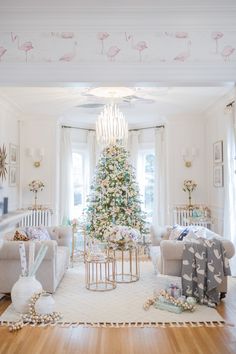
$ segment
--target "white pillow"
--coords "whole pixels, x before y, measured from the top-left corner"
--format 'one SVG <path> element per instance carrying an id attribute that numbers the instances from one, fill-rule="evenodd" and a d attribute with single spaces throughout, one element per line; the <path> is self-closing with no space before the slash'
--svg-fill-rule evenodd
<path id="1" fill-rule="evenodd" d="M 40 226 L 38 227 L 26 227 L 26 233 L 30 240 L 36 240 L 40 241 L 51 240 L 50 236 L 46 228 Z"/>
<path id="2" fill-rule="evenodd" d="M 186 228 L 186 226 L 174 225 L 170 233 L 169 239 L 172 240 L 177 240 L 177 239 Z"/>

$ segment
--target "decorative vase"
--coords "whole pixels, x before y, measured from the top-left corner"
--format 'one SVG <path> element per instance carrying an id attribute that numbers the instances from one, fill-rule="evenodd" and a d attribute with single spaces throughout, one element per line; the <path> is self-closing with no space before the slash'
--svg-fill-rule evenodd
<path id="1" fill-rule="evenodd" d="M 11 297 L 13 306 L 16 311 L 20 313 L 27 313 L 29 309 L 29 302 L 32 295 L 37 292 L 42 291 L 42 287 L 41 283 L 37 280 L 36 280 L 35 276 L 20 276 L 18 280 L 14 285 L 11 292 Z"/>
<path id="2" fill-rule="evenodd" d="M 45 314 L 49 314 L 53 312 L 54 312 L 55 304 L 55 302 L 51 294 L 49 293 L 43 293 L 36 302 L 35 307 L 35 309 L 36 313 L 44 315 Z"/>

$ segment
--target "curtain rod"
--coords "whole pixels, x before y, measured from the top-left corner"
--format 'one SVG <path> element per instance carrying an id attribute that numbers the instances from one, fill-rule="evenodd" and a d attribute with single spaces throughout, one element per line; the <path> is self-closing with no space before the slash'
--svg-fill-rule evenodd
<path id="1" fill-rule="evenodd" d="M 62 128 L 77 129 L 87 131 L 95 131 L 95 129 L 83 128 L 70 126 L 62 125 L 61 128 Z"/>
<path id="2" fill-rule="evenodd" d="M 165 128 L 165 126 L 163 125 L 159 125 L 157 126 L 149 127 L 139 128 L 133 129 L 129 129 L 129 131 L 134 131 L 145 130 L 159 128 Z"/>
<path id="3" fill-rule="evenodd" d="M 134 131 L 145 130 L 150 129 L 161 128 L 165 128 L 165 126 L 163 125 L 157 125 L 159 126 L 147 127 L 143 128 L 129 129 L 129 131 Z M 83 128 L 78 127 L 74 127 L 70 126 L 62 125 L 62 128 L 77 129 L 87 131 L 95 131 L 95 129 Z"/>

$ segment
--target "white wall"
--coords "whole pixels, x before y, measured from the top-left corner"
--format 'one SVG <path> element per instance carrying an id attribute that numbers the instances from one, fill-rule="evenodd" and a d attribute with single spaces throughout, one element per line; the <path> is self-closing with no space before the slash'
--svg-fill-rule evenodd
<path id="1" fill-rule="evenodd" d="M 45 185 L 44 190 L 38 193 L 38 203 L 53 209 L 55 221 L 57 219 L 59 200 L 59 194 L 58 190 L 59 186 L 59 155 L 60 151 L 59 146 L 59 137 L 57 120 L 52 117 L 37 117 L 37 116 L 30 119 L 27 119 L 21 122 L 21 161 L 22 165 L 21 176 L 21 198 L 23 207 L 27 207 L 32 206 L 34 199 L 33 193 L 29 189 L 28 185 L 33 180 L 41 180 Z M 29 156 L 28 151 L 29 147 L 36 151 L 42 147 L 44 151 L 44 155 L 40 167 L 34 167 L 32 157 Z M 38 159 L 36 154 L 35 160 Z"/>
<path id="2" fill-rule="evenodd" d="M 206 162 L 205 145 L 205 120 L 201 117 L 180 117 L 179 119 L 169 120 L 166 125 L 167 166 L 167 185 L 169 213 L 169 222 L 171 222 L 171 212 L 174 205 L 181 204 L 188 204 L 188 194 L 182 190 L 184 179 L 193 179 L 197 184 L 197 188 L 192 194 L 192 200 L 193 204 L 207 204 L 207 184 L 206 186 L 207 176 L 205 166 Z M 185 163 L 182 154 L 183 149 L 191 150 L 192 148 L 196 148 L 197 155 L 194 159 L 190 168 L 185 167 Z"/>
<path id="3" fill-rule="evenodd" d="M 224 203 L 224 187 L 214 187 L 213 182 L 213 144 L 218 141 L 223 140 L 223 147 L 226 146 L 225 116 L 225 107 L 232 99 L 233 92 L 232 94 L 225 97 L 220 100 L 213 106 L 207 111 L 206 118 L 206 155 L 207 159 L 206 168 L 208 178 L 207 181 L 207 186 L 209 206 L 212 212 L 212 216 L 214 220 L 214 230 L 220 234 L 223 234 Z"/>
<path id="4" fill-rule="evenodd" d="M 0 180 L 0 186 L 4 187 L 0 191 L 0 199 L 5 198 L 3 197 L 8 197 L 8 210 L 10 211 L 15 210 L 19 205 L 18 201 L 19 179 L 16 186 L 9 186 L 9 144 L 19 145 L 18 130 L 18 123 L 19 113 L 9 104 L 2 99 L 0 99 L 0 146 L 5 145 L 7 152 L 7 177 L 5 181 Z M 19 163 L 16 164 L 17 172 L 19 172 Z"/>
<path id="5" fill-rule="evenodd" d="M 201 203 L 209 205 L 216 221 L 215 226 L 217 232 L 221 233 L 222 229 L 224 194 L 223 188 L 217 188 L 213 187 L 213 164 L 212 160 L 213 148 L 213 142 L 220 140 L 225 140 L 224 133 L 224 108 L 229 99 L 225 98 L 212 108 L 208 110 L 207 115 L 199 116 L 181 117 L 173 119 L 169 118 L 165 124 L 166 143 L 167 181 L 169 220 L 171 223 L 171 211 L 174 205 L 179 204 L 186 204 L 188 200 L 187 193 L 182 191 L 182 187 L 184 179 L 193 179 L 198 185 L 192 196 L 192 201 L 197 204 Z M 24 117 L 20 124 L 20 137 L 21 147 L 20 152 L 21 172 L 19 178 L 21 189 L 18 199 L 18 192 L 17 188 L 8 186 L 8 181 L 4 182 L 4 196 L 9 196 L 9 209 L 14 210 L 17 206 L 28 207 L 33 204 L 33 193 L 29 191 L 28 184 L 34 179 L 41 179 L 45 184 L 45 189 L 39 193 L 39 198 L 38 202 L 53 209 L 56 223 L 58 213 L 59 201 L 59 177 L 60 141 L 59 136 L 60 132 L 58 120 L 54 117 L 36 117 Z M 8 146 L 10 142 L 19 145 L 17 122 L 20 116 L 15 113 L 6 105 L 2 105 L 0 116 L 0 143 Z M 34 168 L 32 159 L 27 152 L 28 147 L 36 149 L 43 148 L 45 154 L 40 168 Z M 185 167 L 182 155 L 183 148 L 189 149 L 194 148 L 197 150 L 197 155 L 194 160 L 191 168 Z M 148 130 L 146 133 L 149 143 L 152 135 Z M 142 142 L 145 143 L 147 139 L 142 138 Z"/>

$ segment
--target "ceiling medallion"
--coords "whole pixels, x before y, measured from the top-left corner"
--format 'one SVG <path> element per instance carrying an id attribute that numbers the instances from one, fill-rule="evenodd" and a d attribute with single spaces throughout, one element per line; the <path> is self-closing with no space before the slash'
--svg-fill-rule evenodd
<path id="1" fill-rule="evenodd" d="M 115 99 L 133 95 L 134 94 L 134 90 L 130 88 L 126 87 L 98 87 L 90 90 L 89 93 L 97 97 L 110 98 Z"/>
<path id="2" fill-rule="evenodd" d="M 2 181 L 6 179 L 7 171 L 7 163 L 6 161 L 7 157 L 6 148 L 3 144 L 2 149 L 0 146 L 0 177 L 2 180 Z"/>

